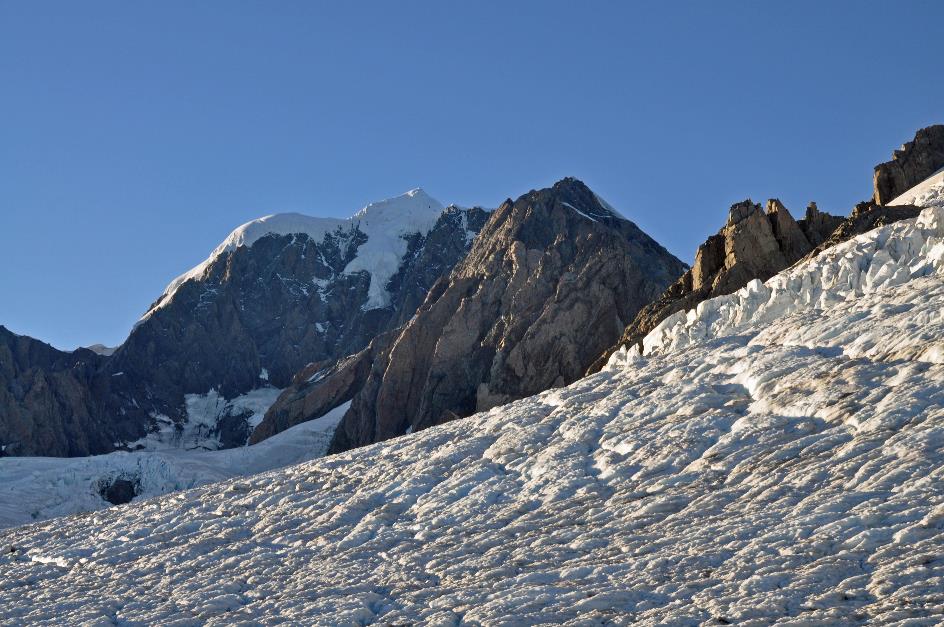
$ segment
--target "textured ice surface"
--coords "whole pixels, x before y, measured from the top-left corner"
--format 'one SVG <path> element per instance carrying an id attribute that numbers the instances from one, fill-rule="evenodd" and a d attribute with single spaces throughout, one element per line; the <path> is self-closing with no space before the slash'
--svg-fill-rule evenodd
<path id="1" fill-rule="evenodd" d="M 101 511 L 11 529 L 0 534 L 0 605 L 9 623 L 170 624 L 421 624 L 425 625 L 640 624 L 939 624 L 944 616 L 944 213 L 934 189 L 922 193 L 929 208 L 919 218 L 877 229 L 763 283 L 756 282 L 734 295 L 708 301 L 647 337 L 647 356 L 622 353 L 605 372 L 489 412 L 347 453 Z"/>
<path id="2" fill-rule="evenodd" d="M 334 429 L 350 403 L 338 407 L 322 418 L 295 426 L 254 446 L 215 451 L 193 450 L 165 450 L 157 452 L 119 452 L 82 458 L 12 457 L 0 459 L 0 528 L 54 517 L 102 509 L 111 505 L 101 496 L 101 488 L 117 479 L 125 479 L 135 484 L 139 492 L 138 500 L 234 477 L 257 473 L 319 457 L 327 451 Z"/>

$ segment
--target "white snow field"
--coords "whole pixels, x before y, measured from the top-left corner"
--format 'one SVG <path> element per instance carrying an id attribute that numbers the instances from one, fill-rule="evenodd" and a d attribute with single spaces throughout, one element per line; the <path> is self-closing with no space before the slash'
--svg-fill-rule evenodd
<path id="1" fill-rule="evenodd" d="M 623 353 L 601 374 L 485 413 L 340 455 L 96 512 L 0 531 L 0 619 L 9 623 L 122 625 L 345 624 L 487 625 L 736 624 L 752 625 L 937 624 L 944 620 L 944 207 L 932 206 L 916 219 L 876 229 L 766 282 L 699 307 L 696 313 L 656 331 L 658 340 L 647 338 L 647 356 Z"/>

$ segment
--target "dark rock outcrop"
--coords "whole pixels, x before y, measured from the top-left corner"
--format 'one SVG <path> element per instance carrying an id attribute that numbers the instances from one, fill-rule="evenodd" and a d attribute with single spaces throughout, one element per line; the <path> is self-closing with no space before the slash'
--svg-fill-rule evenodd
<path id="1" fill-rule="evenodd" d="M 934 125 L 919 130 L 912 141 L 905 144 L 899 149 L 894 151 L 892 160 L 876 166 L 874 172 L 874 190 L 873 203 L 880 205 L 885 205 L 906 191 L 944 167 L 944 125 Z"/>
<path id="2" fill-rule="evenodd" d="M 841 221 L 828 238 L 818 244 L 804 256 L 804 260 L 813 258 L 821 252 L 829 248 L 875 228 L 897 221 L 916 217 L 921 212 L 922 208 L 911 205 L 900 205 L 888 206 L 878 205 L 871 201 L 867 201 L 856 204 L 849 217 Z"/>
<path id="3" fill-rule="evenodd" d="M 507 200 L 490 218 L 464 261 L 431 289 L 422 306 L 392 341 L 378 342 L 367 377 L 335 433 L 332 450 L 338 452 L 465 416 L 578 379 L 597 354 L 616 339 L 634 313 L 686 269 L 682 263 L 632 223 L 613 213 L 582 182 L 566 178 L 547 190 L 533 191 L 515 201 Z"/>
<path id="4" fill-rule="evenodd" d="M 15 334 L 0 325 L 0 443 L 4 455 L 83 455 L 92 450 L 107 450 L 111 443 L 98 425 L 99 411 L 95 393 L 95 375 L 105 359 L 86 348 L 71 353 L 63 352 L 35 339 Z M 124 425 L 117 423 L 113 426 L 120 431 Z"/>
<path id="5" fill-rule="evenodd" d="M 815 202 L 810 202 L 806 210 L 804 218 L 799 223 L 803 232 L 806 237 L 808 242 L 814 246 L 818 246 L 828 239 L 835 230 L 845 220 L 840 216 L 836 216 L 823 212 L 819 211 Z"/>

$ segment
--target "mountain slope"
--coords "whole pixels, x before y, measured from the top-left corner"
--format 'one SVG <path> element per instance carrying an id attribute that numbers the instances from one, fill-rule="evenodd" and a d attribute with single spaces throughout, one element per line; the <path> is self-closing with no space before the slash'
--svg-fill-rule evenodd
<path id="1" fill-rule="evenodd" d="M 107 448 L 110 443 L 97 427 L 97 405 L 92 393 L 94 376 L 105 360 L 89 349 L 79 349 L 71 353 L 63 352 L 35 339 L 13 333 L 0 325 L 0 396 L 0 456 L 40 450 L 53 450 L 65 455 L 78 455 L 90 450 Z"/>
<path id="2" fill-rule="evenodd" d="M 101 357 L 81 350 L 81 359 L 91 364 L 75 383 L 70 354 L 58 351 L 56 358 L 17 366 L 51 383 L 67 377 L 69 394 L 57 394 L 58 403 L 33 401 L 40 394 L 0 397 L 0 443 L 13 455 L 83 455 L 123 448 L 221 448 L 243 444 L 266 410 L 254 400 L 264 396 L 274 399 L 308 363 L 339 358 L 363 349 L 375 336 L 412 315 L 427 290 L 463 256 L 487 212 L 445 208 L 419 189 L 395 198 L 369 205 L 349 219 L 314 218 L 297 214 L 279 214 L 255 220 L 235 229 L 204 262 L 173 281 L 131 332 L 127 340 L 110 355 Z M 0 371 L 11 389 L 24 386 L 21 372 L 15 381 L 9 360 L 0 355 Z M 80 436 L 67 420 L 80 415 Z M 436 250 L 425 245 L 435 232 Z"/>
<path id="3" fill-rule="evenodd" d="M 270 473 L 79 517 L 10 530 L 3 538 L 0 597 L 8 620 L 43 624 L 89 621 L 161 623 L 175 618 L 214 624 L 254 621 L 456 624 L 533 623 L 671 623 L 838 624 L 905 621 L 928 624 L 944 619 L 940 598 L 944 515 L 944 207 L 936 206 L 912 219 L 877 228 L 769 280 L 700 305 L 689 320 L 675 322 L 644 342 L 653 357 L 623 354 L 605 371 L 562 388 L 402 438 Z M 933 205 L 944 196 L 944 183 L 922 201 Z"/>
<path id="4" fill-rule="evenodd" d="M 332 448 L 333 452 L 367 444 L 460 417 L 577 380 L 594 357 L 613 341 L 636 312 L 684 270 L 684 265 L 634 225 L 605 204 L 579 180 L 567 178 L 547 189 L 529 192 L 513 202 L 508 200 L 492 214 L 466 257 L 446 279 L 435 284 L 414 317 L 399 331 L 379 339 L 359 358 L 312 381 L 312 392 L 299 400 L 304 409 L 327 410 L 340 401 L 351 399 L 351 408 L 340 423 Z"/>

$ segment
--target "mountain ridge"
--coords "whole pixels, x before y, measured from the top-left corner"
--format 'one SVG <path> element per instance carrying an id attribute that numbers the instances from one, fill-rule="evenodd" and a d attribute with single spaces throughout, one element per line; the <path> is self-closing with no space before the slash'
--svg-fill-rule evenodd
<path id="1" fill-rule="evenodd" d="M 858 203 L 846 218 L 820 212 L 814 202 L 809 204 L 804 218 L 797 222 L 778 199 L 769 199 L 764 212 L 749 199 L 732 205 L 726 225 L 697 248 L 694 266 L 660 296 L 644 307 L 624 331 L 619 341 L 601 354 L 587 370 L 587 374 L 598 372 L 617 351 L 624 352 L 641 343 L 646 336 L 671 316 L 694 309 L 698 304 L 710 298 L 731 294 L 756 279 L 763 281 L 803 259 L 809 259 L 829 248 L 876 227 L 896 221 L 916 217 L 921 208 L 914 205 L 915 197 L 931 185 L 944 166 L 944 125 L 934 125 L 917 131 L 913 140 L 894 152 L 892 161 L 875 166 L 873 180 L 873 200 Z M 912 197 L 903 197 L 910 189 Z"/>
<path id="2" fill-rule="evenodd" d="M 589 359 L 606 345 L 643 301 L 667 284 L 686 266 L 574 178 L 565 178 L 549 188 L 531 191 L 500 206 L 488 220 L 466 256 L 447 277 L 436 282 L 415 314 L 398 332 L 378 338 L 369 349 L 335 367 L 314 381 L 301 381 L 271 408 L 252 441 L 328 410 L 337 403 L 350 400 L 352 405 L 340 422 L 332 448 L 335 452 L 426 427 L 574 380 L 581 375 Z"/>
<path id="3" fill-rule="evenodd" d="M 452 267 L 470 241 L 483 218 L 481 209 L 443 208 L 418 188 L 398 198 L 372 203 L 347 220 L 305 218 L 300 226 L 298 217 L 253 220 L 234 230 L 205 261 L 175 280 L 135 326 L 126 341 L 79 378 L 37 367 L 25 372 L 0 371 L 10 387 L 56 398 L 32 406 L 28 396 L 7 395 L 0 403 L 0 443 L 8 454 L 84 455 L 122 448 L 181 446 L 211 448 L 243 445 L 254 426 L 252 412 L 229 414 L 227 409 L 244 405 L 228 402 L 259 388 L 285 387 L 308 362 L 356 353 L 387 326 L 410 314 L 399 309 L 413 307 L 438 274 Z M 408 271 L 429 234 L 410 231 L 428 225 L 440 247 L 426 256 L 430 272 Z M 52 437 L 46 426 L 57 425 L 55 432 L 89 431 L 86 437 Z M 294 231 L 314 227 L 320 240 L 307 233 L 271 233 L 270 229 Z M 192 414 L 196 407 L 213 415 Z M 358 265 L 358 254 L 368 257 Z"/>

